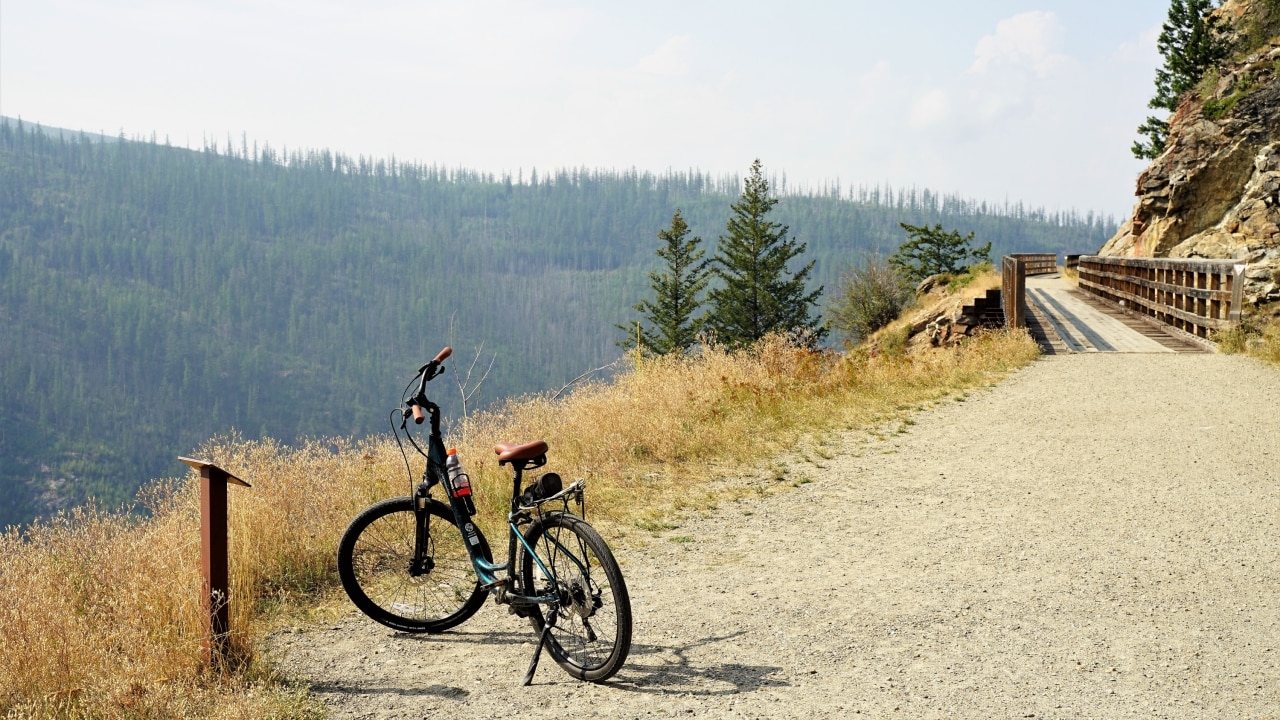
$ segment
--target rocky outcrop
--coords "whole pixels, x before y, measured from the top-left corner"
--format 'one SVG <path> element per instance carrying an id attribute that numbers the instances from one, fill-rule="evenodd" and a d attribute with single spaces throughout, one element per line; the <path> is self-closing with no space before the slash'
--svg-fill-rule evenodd
<path id="1" fill-rule="evenodd" d="M 1000 301 L 1000 276 L 992 271 L 980 275 L 969 284 L 955 291 L 949 290 L 948 283 L 954 277 L 950 274 L 940 274 L 928 278 L 917 287 L 916 310 L 869 338 L 868 347 L 877 352 L 888 338 L 898 333 L 905 333 L 908 350 L 917 351 L 932 347 L 955 345 L 987 329 L 1002 327 L 1004 319 Z"/>
<path id="2" fill-rule="evenodd" d="M 1140 175 L 1137 185 L 1138 202 L 1131 217 L 1098 254 L 1111 256 L 1234 259 L 1246 264 L 1245 298 L 1251 304 L 1280 300 L 1280 35 L 1233 60 L 1224 70 L 1209 74 L 1197 92 L 1188 93 L 1172 118 L 1166 150 Z M 1256 12 L 1264 12 L 1265 0 L 1229 0 L 1217 12 L 1239 32 Z"/>

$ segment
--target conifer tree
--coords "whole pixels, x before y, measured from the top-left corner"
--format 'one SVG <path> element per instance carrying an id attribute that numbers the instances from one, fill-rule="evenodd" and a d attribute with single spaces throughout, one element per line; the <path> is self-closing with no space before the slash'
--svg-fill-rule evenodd
<path id="1" fill-rule="evenodd" d="M 617 345 L 628 348 L 639 346 L 642 351 L 661 354 L 684 351 L 696 343 L 706 320 L 694 315 L 700 305 L 699 295 L 709 282 L 709 259 L 703 259 L 704 251 L 700 248 L 701 238 L 697 236 L 687 239 L 689 228 L 678 208 L 673 215 L 670 227 L 657 233 L 664 244 L 655 252 L 667 263 L 663 270 L 648 273 L 653 293 L 653 300 L 643 300 L 633 307 L 643 316 L 631 326 L 617 325 L 628 334 Z"/>
<path id="2" fill-rule="evenodd" d="M 1217 19 L 1210 14 L 1215 5 L 1215 0 L 1172 0 L 1168 15 L 1158 39 L 1158 48 L 1164 59 L 1164 66 L 1156 71 L 1156 93 L 1148 104 L 1150 108 L 1174 112 L 1183 94 L 1196 86 L 1205 73 L 1226 57 L 1229 48 L 1217 25 Z M 1131 150 L 1138 159 L 1152 159 L 1164 152 L 1169 130 L 1168 121 L 1151 115 L 1139 128 L 1138 132 L 1147 138 L 1147 142 L 1135 141 Z"/>
<path id="3" fill-rule="evenodd" d="M 944 231 L 940 223 L 931 228 L 927 226 L 915 226 L 905 223 L 899 223 L 909 236 L 889 259 L 889 263 L 906 282 L 915 283 L 932 275 L 943 273 L 955 273 L 967 268 L 971 262 L 976 263 L 989 260 L 991 242 L 975 249 L 970 245 L 974 238 L 974 232 L 962 237 L 957 230 Z"/>
<path id="4" fill-rule="evenodd" d="M 810 314 L 810 307 L 815 305 L 823 288 L 806 293 L 806 281 L 814 265 L 812 260 L 792 275 L 788 268 L 790 262 L 805 251 L 808 246 L 787 238 L 788 227 L 768 220 L 766 216 L 778 200 L 769 195 L 769 184 L 763 175 L 761 163 L 757 158 L 752 165 L 739 200 L 732 207 L 725 234 L 719 237 L 718 250 L 712 270 L 723 286 L 711 289 L 708 298 L 712 306 L 708 323 L 718 341 L 735 348 L 748 345 L 775 331 L 789 332 L 811 344 L 816 344 L 826 332 Z"/>

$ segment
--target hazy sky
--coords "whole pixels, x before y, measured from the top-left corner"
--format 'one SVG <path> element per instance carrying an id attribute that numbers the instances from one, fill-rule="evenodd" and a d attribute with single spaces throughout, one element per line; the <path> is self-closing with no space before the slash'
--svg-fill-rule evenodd
<path id="1" fill-rule="evenodd" d="M 744 173 L 754 157 L 795 185 L 917 184 L 980 199 L 1128 214 L 1140 164 L 1130 154 L 1159 60 L 1154 43 L 1169 0 L 970 0 L 808 2 L 797 0 L 591 2 L 586 0 L 462 0 L 262 1 L 0 0 L 0 114 L 72 129 L 150 137 L 198 147 L 206 136 L 223 144 L 228 134 L 279 146 L 317 148 L 514 173 L 574 166 L 662 171 L 669 168 Z"/>

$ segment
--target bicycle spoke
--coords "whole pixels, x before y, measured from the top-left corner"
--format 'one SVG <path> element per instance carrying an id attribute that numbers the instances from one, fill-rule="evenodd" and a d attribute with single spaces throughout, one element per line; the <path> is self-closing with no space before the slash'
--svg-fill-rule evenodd
<path id="1" fill-rule="evenodd" d="M 444 506 L 433 507 L 425 558 L 415 559 L 416 516 L 407 497 L 377 504 L 366 510 L 344 537 L 339 550 L 339 570 L 348 593 L 360 608 L 376 620 L 396 629 L 438 632 L 465 620 L 482 604 L 484 594 L 479 588 L 468 555 L 462 547 L 450 514 Z"/>
<path id="2" fill-rule="evenodd" d="M 540 525 L 530 530 L 530 540 L 552 577 L 545 584 L 552 585 L 560 601 L 547 608 L 544 615 L 534 619 L 535 627 L 540 629 L 551 623 L 547 647 L 559 664 L 576 677 L 592 680 L 601 680 L 611 676 L 624 661 L 630 645 L 630 607 L 626 588 L 621 584 L 621 573 L 603 541 L 589 525 L 575 516 L 556 514 L 540 519 Z M 523 563 L 524 573 L 530 584 L 544 585 L 541 572 L 535 572 L 533 560 L 526 557 Z"/>

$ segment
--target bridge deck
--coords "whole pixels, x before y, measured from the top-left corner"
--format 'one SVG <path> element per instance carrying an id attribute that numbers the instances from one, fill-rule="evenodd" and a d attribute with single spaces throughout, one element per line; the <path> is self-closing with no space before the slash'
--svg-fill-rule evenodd
<path id="1" fill-rule="evenodd" d="M 1026 281 L 1026 300 L 1031 313 L 1028 324 L 1049 353 L 1107 352 L 1125 353 L 1162 353 L 1211 352 L 1208 347 L 1152 320 L 1126 312 L 1077 289 L 1072 283 L 1055 274 L 1028 277 Z"/>

